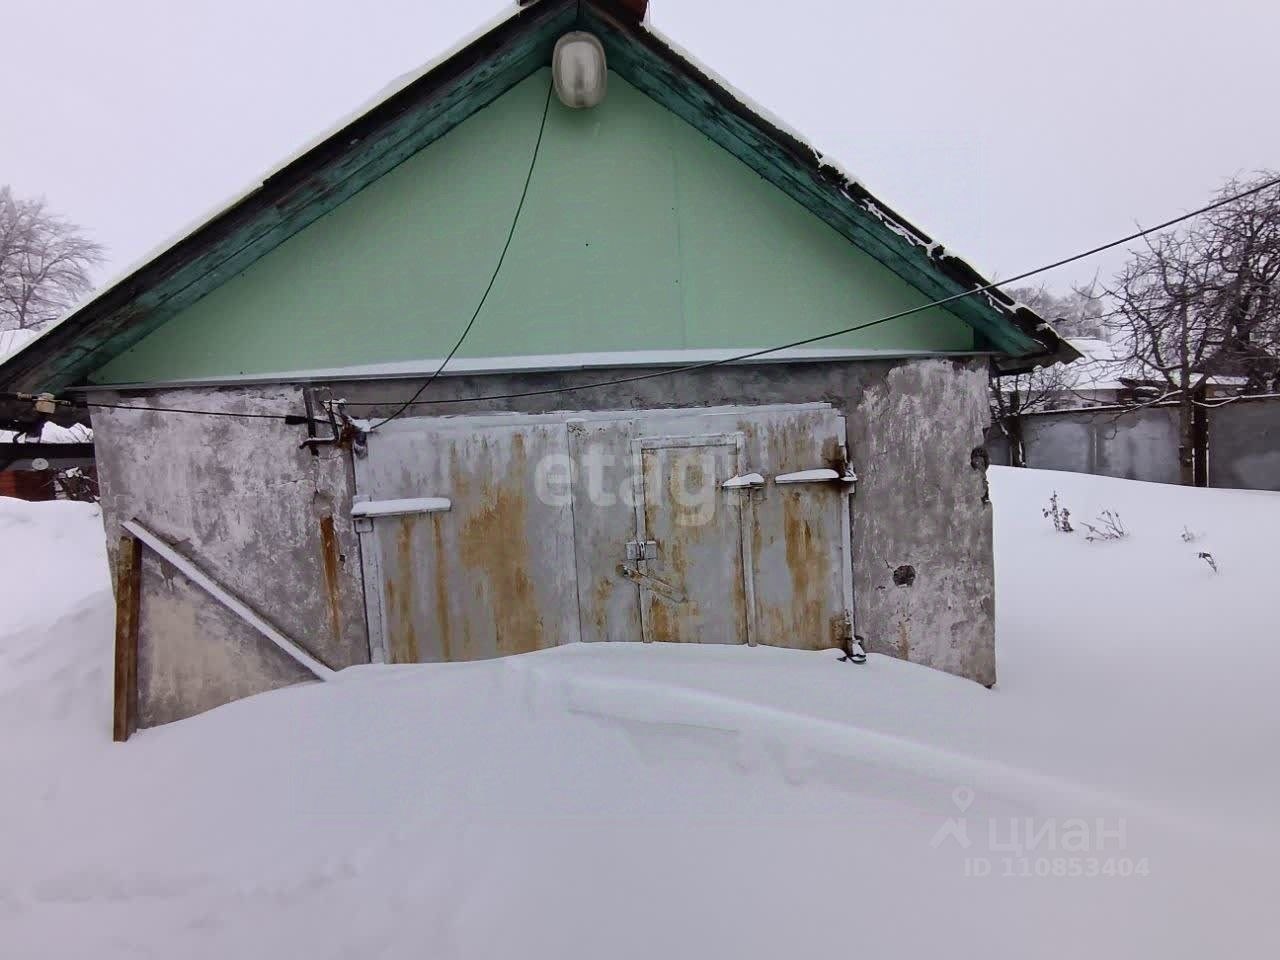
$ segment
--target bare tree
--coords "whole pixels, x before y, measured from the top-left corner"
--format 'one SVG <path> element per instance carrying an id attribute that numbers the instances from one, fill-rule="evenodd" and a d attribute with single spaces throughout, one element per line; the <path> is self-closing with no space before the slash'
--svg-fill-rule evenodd
<path id="1" fill-rule="evenodd" d="M 993 370 L 991 381 L 991 410 L 992 420 L 1008 440 L 1011 464 L 1020 467 L 1027 465 L 1025 451 L 1024 418 L 1027 414 L 1046 409 L 1051 401 L 1067 390 L 1068 386 L 1059 365 L 1041 367 L 1025 373 L 1000 375 Z"/>
<path id="2" fill-rule="evenodd" d="M 1045 366 L 1024 373 L 1000 375 L 993 370 L 991 381 L 991 416 L 1009 442 L 1012 466 L 1026 466 L 1024 438 L 1024 416 L 1052 407 L 1055 403 L 1070 398 L 1075 379 L 1061 364 Z M 1042 286 L 1010 289 L 1009 293 L 1051 323 L 1061 334 L 1077 336 L 1100 335 L 1100 309 L 1096 298 L 1087 290 L 1075 290 L 1065 295 L 1055 295 Z"/>
<path id="3" fill-rule="evenodd" d="M 0 186 L 0 329 L 39 329 L 54 321 L 92 287 L 89 269 L 103 260 L 103 247 L 85 237 L 79 227 L 49 210 L 44 199 L 17 199 L 8 186 Z"/>
<path id="4" fill-rule="evenodd" d="M 1212 211 L 1179 232 L 1150 237 L 1105 290 L 1111 305 L 1108 319 L 1137 370 L 1160 388 L 1159 399 L 1177 399 L 1180 410 L 1179 462 L 1181 483 L 1195 484 L 1195 409 L 1211 376 L 1238 376 L 1254 386 L 1275 385 L 1280 364 L 1280 207 L 1280 184 Z M 1228 181 L 1220 196 L 1232 196 L 1276 176 L 1265 172 L 1252 182 Z"/>
<path id="5" fill-rule="evenodd" d="M 1224 334 L 1223 343 L 1213 356 L 1214 372 L 1244 377 L 1250 391 L 1280 390 L 1280 184 L 1206 214 L 1202 230 L 1204 255 L 1211 263 L 1213 283 L 1206 296 L 1208 310 L 1219 317 Z M 1276 177 L 1275 172 L 1266 172 L 1251 181 L 1228 180 L 1221 193 L 1231 197 Z"/>

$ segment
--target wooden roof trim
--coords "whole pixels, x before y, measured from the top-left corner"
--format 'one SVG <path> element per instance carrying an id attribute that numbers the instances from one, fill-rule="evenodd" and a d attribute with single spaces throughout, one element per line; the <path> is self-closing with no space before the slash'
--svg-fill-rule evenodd
<path id="1" fill-rule="evenodd" d="M 600 30 L 614 37 L 611 54 L 632 54 L 619 73 L 725 147 L 934 300 L 987 283 L 979 273 L 870 194 L 862 185 L 823 162 L 811 146 L 755 109 L 725 83 L 679 52 L 644 24 L 646 0 L 536 0 L 281 167 L 234 203 L 68 316 L 63 322 L 0 365 L 0 384 L 11 389 L 65 389 L 112 356 L 134 344 L 233 273 L 241 270 L 456 125 L 549 60 L 550 46 L 560 31 L 577 27 Z M 1012 356 L 1000 362 L 1010 369 L 1077 355 L 1043 320 L 996 289 L 947 306 L 989 342 Z"/>
<path id="2" fill-rule="evenodd" d="M 859 182 L 823 160 L 813 146 L 759 111 L 722 79 L 714 77 L 650 28 L 609 14 L 608 4 L 588 2 L 584 11 L 589 26 L 626 39 L 626 44 L 605 44 L 611 55 L 627 49 L 646 50 L 655 65 L 667 68 L 674 76 L 658 78 L 618 72 L 703 132 L 907 281 L 936 300 L 989 284 L 979 272 L 877 198 Z M 1079 354 L 1042 319 L 997 288 L 946 306 L 999 348 L 1013 354 L 1033 352 L 1038 354 L 1032 365 L 1056 359 L 1075 360 Z M 723 137 L 709 128 L 707 101 L 734 121 Z M 679 91 L 683 83 L 686 92 L 695 89 L 703 102 L 674 103 L 663 91 Z M 1010 366 L 1023 366 L 1018 359 L 1008 358 Z M 1012 326 L 1012 336 L 1000 328 Z"/>
<path id="3" fill-rule="evenodd" d="M 370 182 L 439 137 L 548 61 L 554 36 L 576 23 L 578 0 L 542 0 L 515 14 L 270 174 L 258 185 L 117 282 L 105 288 L 32 343 L 0 364 L 0 382 L 7 389 L 62 390 L 107 358 L 95 357 L 106 349 L 125 350 L 207 292 L 205 288 L 241 270 Z M 470 80 L 482 88 L 482 98 L 462 104 L 461 91 Z M 515 60 L 508 75 L 493 68 L 505 55 Z M 531 63 L 520 63 L 522 44 L 529 46 Z M 393 141 L 398 125 L 411 128 L 405 136 Z M 421 115 L 440 120 L 439 126 L 422 122 Z"/>

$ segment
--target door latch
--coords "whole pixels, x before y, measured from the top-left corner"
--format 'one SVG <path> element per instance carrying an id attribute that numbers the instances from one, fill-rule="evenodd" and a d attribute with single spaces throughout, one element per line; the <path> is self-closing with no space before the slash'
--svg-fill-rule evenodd
<path id="1" fill-rule="evenodd" d="M 625 559 L 629 562 L 636 562 L 657 559 L 657 545 L 655 540 L 633 540 L 626 543 Z"/>
<path id="2" fill-rule="evenodd" d="M 617 569 L 618 574 L 634 583 L 655 593 L 674 603 L 685 603 L 687 598 L 684 592 L 674 586 L 624 564 L 620 564 Z"/>

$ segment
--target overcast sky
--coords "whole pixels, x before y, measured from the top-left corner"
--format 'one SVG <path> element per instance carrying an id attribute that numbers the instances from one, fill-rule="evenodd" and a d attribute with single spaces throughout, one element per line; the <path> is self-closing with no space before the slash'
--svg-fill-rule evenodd
<path id="1" fill-rule="evenodd" d="M 988 273 L 1007 276 L 1199 205 L 1230 175 L 1280 165 L 1275 39 L 1280 35 L 1280 5 L 1271 0 L 967 0 L 651 0 L 651 19 L 668 36 L 838 160 L 884 200 Z M 109 249 L 101 280 L 139 258 L 364 101 L 395 76 L 430 60 L 503 10 L 515 0 L 45 0 L 5 6 L 0 88 L 7 91 L 0 130 L 0 180 L 22 195 L 41 194 Z M 1058 271 L 1048 282 L 1060 288 L 1092 276 L 1093 264 Z"/>

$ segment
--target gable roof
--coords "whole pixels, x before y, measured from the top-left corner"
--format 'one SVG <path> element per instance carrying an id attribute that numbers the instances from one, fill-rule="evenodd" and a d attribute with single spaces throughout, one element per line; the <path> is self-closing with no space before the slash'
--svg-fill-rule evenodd
<path id="1" fill-rule="evenodd" d="M 0 388 L 27 391 L 59 391 L 77 383 L 219 285 L 493 101 L 549 61 L 555 41 L 569 29 L 587 29 L 602 41 L 612 70 L 707 136 L 931 299 L 939 300 L 988 283 L 968 264 L 891 209 L 776 120 L 768 116 L 654 30 L 644 19 L 645 0 L 522 0 L 503 19 L 446 57 L 396 82 L 363 111 L 340 124 L 214 214 L 95 294 L 29 346 L 0 365 Z M 947 309 L 971 325 L 998 356 L 996 363 L 1009 372 L 1078 355 L 1041 317 L 994 289 L 947 304 Z"/>

